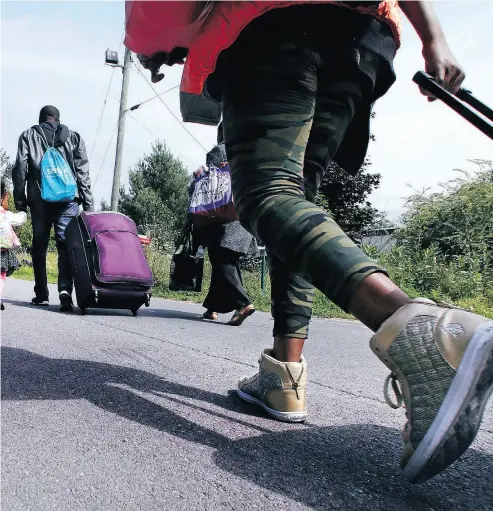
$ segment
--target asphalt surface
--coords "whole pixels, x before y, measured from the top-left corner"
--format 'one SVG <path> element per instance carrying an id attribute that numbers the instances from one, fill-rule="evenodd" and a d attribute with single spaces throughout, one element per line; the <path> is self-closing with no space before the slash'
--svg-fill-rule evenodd
<path id="1" fill-rule="evenodd" d="M 260 352 L 270 341 L 272 321 L 268 314 L 256 313 L 240 328 L 200 321 L 201 306 L 156 299 L 135 318 L 125 311 L 90 311 L 87 316 L 58 314 L 55 304 L 48 309 L 33 308 L 26 303 L 31 297 L 32 283 L 8 280 L 6 291 L 6 310 L 1 313 L 2 413 L 2 510 L 252 510 L 331 509 L 354 510 L 493 510 L 493 406 L 488 406 L 480 434 L 467 454 L 445 473 L 420 486 L 409 485 L 402 477 L 398 467 L 401 449 L 400 430 L 404 422 L 404 410 L 393 411 L 384 403 L 382 389 L 387 370 L 368 350 L 369 331 L 356 322 L 314 319 L 305 353 L 309 366 L 309 421 L 304 425 L 278 424 L 253 407 L 240 402 L 232 390 L 240 376 L 253 374 Z"/>

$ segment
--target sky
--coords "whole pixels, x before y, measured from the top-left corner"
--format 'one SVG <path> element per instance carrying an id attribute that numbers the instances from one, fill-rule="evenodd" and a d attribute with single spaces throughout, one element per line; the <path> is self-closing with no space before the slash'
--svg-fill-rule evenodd
<path id="1" fill-rule="evenodd" d="M 14 158 L 20 133 L 36 123 L 40 107 L 53 103 L 61 112 L 61 121 L 80 133 L 86 143 L 90 159 L 93 188 L 97 203 L 110 197 L 115 155 L 116 133 L 122 75 L 121 70 L 104 66 L 105 49 L 117 49 L 123 62 L 124 2 L 119 0 L 102 2 L 84 1 L 42 1 L 2 0 L 1 5 L 1 62 L 0 73 L 1 117 L 0 145 Z M 420 42 L 409 23 L 403 18 L 402 46 L 395 60 L 397 81 L 386 96 L 377 102 L 372 129 L 377 141 L 370 144 L 371 171 L 382 174 L 381 187 L 370 196 L 373 205 L 395 219 L 402 213 L 406 198 L 415 190 L 436 190 L 440 184 L 455 177 L 454 169 L 473 169 L 470 159 L 493 159 L 493 144 L 488 138 L 439 101 L 429 105 L 412 82 L 413 73 L 423 68 Z M 486 103 L 493 105 L 493 80 L 492 33 L 493 1 L 440 1 L 434 3 L 451 48 L 467 72 L 465 86 Z M 164 139 L 174 154 L 192 171 L 205 162 L 205 152 L 215 144 L 216 129 L 189 123 L 185 125 L 193 135 L 193 139 L 157 98 L 127 115 L 123 153 L 122 182 L 127 183 L 129 169 L 146 153 L 157 138 Z M 128 107 L 153 97 L 154 93 L 138 71 L 139 63 L 135 57 L 130 76 Z M 153 86 L 159 94 L 180 84 L 182 67 L 164 68 L 165 80 Z M 161 96 L 170 110 L 180 118 L 178 88 Z M 149 71 L 142 70 L 149 79 Z"/>

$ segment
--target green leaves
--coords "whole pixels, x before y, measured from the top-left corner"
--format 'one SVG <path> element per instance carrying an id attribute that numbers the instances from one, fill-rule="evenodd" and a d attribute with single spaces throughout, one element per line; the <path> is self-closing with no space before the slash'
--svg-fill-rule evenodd
<path id="1" fill-rule="evenodd" d="M 361 231 L 372 226 L 378 214 L 377 210 L 371 206 L 368 197 L 380 184 L 380 174 L 371 174 L 364 171 L 370 165 L 370 161 L 366 161 L 360 173 L 353 177 L 348 174 L 334 163 L 330 164 L 322 182 L 316 200 L 316 204 L 328 211 L 343 230 L 354 240 L 359 241 Z"/>
<path id="2" fill-rule="evenodd" d="M 133 219 L 137 225 L 146 230 L 151 236 L 155 245 L 163 250 L 173 248 L 176 237 L 183 225 L 187 211 L 188 199 L 187 187 L 189 179 L 187 171 L 183 163 L 171 153 L 164 142 L 157 141 L 153 144 L 151 153 L 143 156 L 129 173 L 129 191 L 122 190 L 119 202 L 119 210 Z"/>

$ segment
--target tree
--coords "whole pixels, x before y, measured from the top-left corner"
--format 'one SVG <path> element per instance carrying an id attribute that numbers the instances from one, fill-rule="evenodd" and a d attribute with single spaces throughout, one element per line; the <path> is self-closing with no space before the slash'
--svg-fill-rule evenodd
<path id="1" fill-rule="evenodd" d="M 12 184 L 12 169 L 13 165 L 7 152 L 2 148 L 0 148 L 0 178 L 2 182 L 6 182 L 8 190 L 10 189 Z"/>
<path id="2" fill-rule="evenodd" d="M 164 248 L 170 248 L 173 244 L 184 223 L 189 199 L 187 188 L 189 177 L 183 163 L 171 153 L 164 142 L 156 141 L 152 147 L 151 153 L 143 156 L 129 173 L 129 193 L 123 188 L 120 193 L 119 211 L 131 217 L 138 225 L 147 230 L 157 244 Z M 106 206 L 102 202 L 102 207 Z"/>
<path id="3" fill-rule="evenodd" d="M 356 176 L 352 177 L 334 162 L 330 164 L 323 179 L 315 202 L 330 214 L 347 235 L 357 242 L 361 241 L 361 231 L 370 228 L 375 222 L 379 213 L 368 200 L 368 196 L 380 185 L 381 174 L 371 174 L 366 171 L 371 164 L 370 160 L 367 158 Z M 375 141 L 375 136 L 370 134 L 370 141 Z M 375 118 L 374 111 L 370 117 Z"/>
<path id="4" fill-rule="evenodd" d="M 98 210 L 102 212 L 106 211 L 110 211 L 111 210 L 111 206 L 110 205 L 106 200 L 102 199 L 100 205 L 100 209 Z M 120 195 L 121 197 L 121 194 Z"/>
<path id="5" fill-rule="evenodd" d="M 328 211 L 341 228 L 352 238 L 356 241 L 360 241 L 360 232 L 372 226 L 378 212 L 367 199 L 370 193 L 380 185 L 381 174 L 370 174 L 365 171 L 371 165 L 370 160 L 366 160 L 357 176 L 352 177 L 334 162 L 330 164 L 320 187 L 316 202 L 319 206 Z"/>

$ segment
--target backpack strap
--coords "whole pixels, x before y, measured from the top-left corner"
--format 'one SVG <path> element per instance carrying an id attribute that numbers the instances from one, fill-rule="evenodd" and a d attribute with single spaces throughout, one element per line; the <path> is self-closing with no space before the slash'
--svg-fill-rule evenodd
<path id="1" fill-rule="evenodd" d="M 53 137 L 53 144 L 51 147 L 42 128 L 39 124 L 32 128 L 39 134 L 41 138 L 45 143 L 47 147 L 48 148 L 53 147 L 54 149 L 55 145 L 55 139 L 57 129 L 58 131 L 58 126 L 55 130 Z"/>

